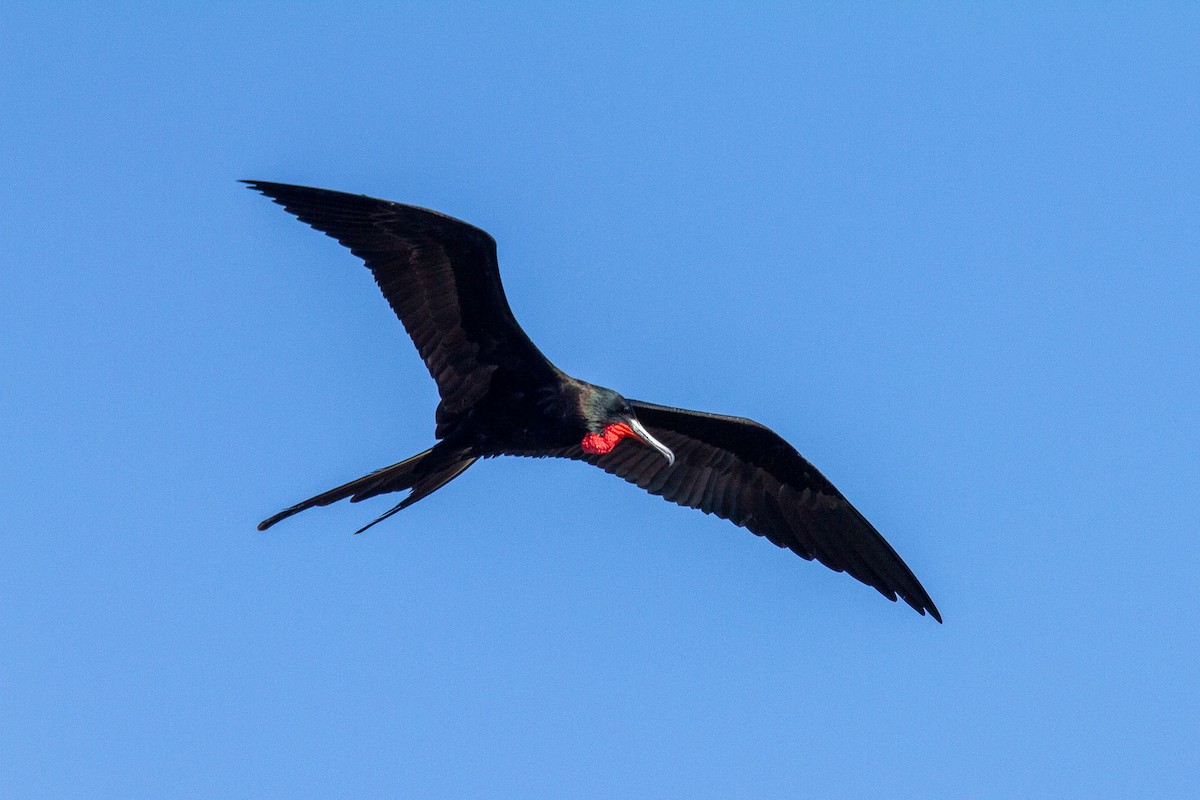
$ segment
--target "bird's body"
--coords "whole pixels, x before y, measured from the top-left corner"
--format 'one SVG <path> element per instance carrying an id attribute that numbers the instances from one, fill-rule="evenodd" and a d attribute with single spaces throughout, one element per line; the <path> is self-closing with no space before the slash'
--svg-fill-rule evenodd
<path id="1" fill-rule="evenodd" d="M 503 455 L 567 458 L 586 461 L 666 499 L 725 518 L 803 556 L 848 573 L 894 600 L 899 596 L 920 613 L 942 618 L 920 583 L 886 541 L 821 474 L 776 433 L 750 420 L 627 400 L 614 391 L 573 378 L 555 367 L 532 343 L 514 319 L 501 286 L 494 239 L 479 229 L 436 212 L 364 196 L 268 182 L 246 181 L 306 223 L 338 240 L 366 262 L 383 294 L 407 330 L 437 384 L 441 399 L 436 412 L 436 444 L 429 450 L 295 505 L 260 523 L 260 531 L 299 511 L 349 498 L 354 501 L 407 489 L 410 495 L 366 528 L 409 506 L 457 477 L 478 459 Z"/>

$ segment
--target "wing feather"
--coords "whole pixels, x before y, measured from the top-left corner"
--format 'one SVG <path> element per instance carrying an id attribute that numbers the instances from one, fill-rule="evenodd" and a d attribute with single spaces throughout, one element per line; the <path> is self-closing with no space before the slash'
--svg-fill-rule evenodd
<path id="1" fill-rule="evenodd" d="M 539 380 L 558 372 L 527 337 L 512 315 L 500 281 L 495 242 L 489 234 L 464 222 L 430 210 L 343 192 L 260 181 L 245 182 L 309 225 L 340 242 L 366 263 L 383 295 L 408 332 L 437 385 L 441 399 L 437 412 L 438 436 L 489 391 L 496 371 L 508 371 Z"/>
<path id="2" fill-rule="evenodd" d="M 882 536 L 821 473 L 772 430 L 750 420 L 630 401 L 641 424 L 676 454 L 673 468 L 657 453 L 630 440 L 623 441 L 608 455 L 592 455 L 574 447 L 555 454 L 586 461 L 670 501 L 724 518 L 809 560 L 815 559 L 831 569 L 849 574 L 892 600 L 901 599 L 922 614 L 928 613 L 940 622 L 940 613 L 914 574 Z"/>

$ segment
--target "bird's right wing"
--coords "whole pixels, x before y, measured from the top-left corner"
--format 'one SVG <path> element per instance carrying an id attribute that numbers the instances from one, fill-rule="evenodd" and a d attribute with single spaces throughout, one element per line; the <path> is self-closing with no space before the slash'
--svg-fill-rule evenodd
<path id="1" fill-rule="evenodd" d="M 825 477 L 778 434 L 751 420 L 630 401 L 637 417 L 647 430 L 675 453 L 676 463 L 670 467 L 660 453 L 630 438 L 621 441 L 610 454 L 593 455 L 576 448 L 555 454 L 586 461 L 670 501 L 724 518 L 810 560 L 815 558 L 834 571 L 845 572 L 894 601 L 899 597 L 923 615 L 927 612 L 940 622 L 940 613 L 914 574 L 880 534 Z"/>
<path id="2" fill-rule="evenodd" d="M 365 262 L 386 299 L 407 330 L 438 387 L 441 400 L 438 411 L 439 436 L 444 426 L 479 401 L 487 392 L 497 371 L 510 370 L 517 377 L 543 378 L 557 371 L 517 325 L 501 285 L 494 239 L 481 229 L 431 210 L 336 191 L 260 181 L 244 181 L 306 223 L 337 240 Z"/>

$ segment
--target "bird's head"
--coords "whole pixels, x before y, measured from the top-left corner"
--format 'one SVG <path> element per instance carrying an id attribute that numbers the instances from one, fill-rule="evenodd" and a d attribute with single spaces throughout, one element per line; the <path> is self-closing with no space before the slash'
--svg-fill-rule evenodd
<path id="1" fill-rule="evenodd" d="M 650 434 L 638 420 L 631 405 L 625 398 L 613 391 L 602 387 L 590 387 L 580 400 L 586 431 L 581 442 L 582 449 L 588 454 L 605 454 L 611 452 L 623 438 L 632 438 L 662 454 L 669 466 L 674 464 L 675 455 L 667 446 Z"/>

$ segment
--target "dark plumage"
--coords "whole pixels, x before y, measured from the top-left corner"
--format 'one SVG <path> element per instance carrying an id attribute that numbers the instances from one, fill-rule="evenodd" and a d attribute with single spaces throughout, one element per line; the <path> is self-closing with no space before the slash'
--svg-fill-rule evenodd
<path id="1" fill-rule="evenodd" d="M 942 619 L 924 588 L 888 543 L 833 485 L 776 433 L 753 421 L 627 400 L 613 391 L 571 378 L 548 361 L 519 327 L 507 303 L 500 280 L 494 239 L 478 228 L 433 211 L 353 194 L 260 181 L 245 181 L 304 222 L 338 240 L 366 263 L 391 307 L 406 328 L 437 385 L 441 400 L 436 411 L 436 444 L 429 450 L 295 505 L 260 523 L 260 531 L 299 511 L 349 498 L 351 502 L 408 489 L 406 498 L 362 531 L 447 484 L 480 458 L 502 455 L 553 456 L 586 461 L 668 500 L 722 517 L 802 556 L 847 573 L 894 601 L 899 597 L 922 614 Z"/>

